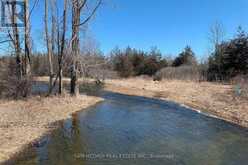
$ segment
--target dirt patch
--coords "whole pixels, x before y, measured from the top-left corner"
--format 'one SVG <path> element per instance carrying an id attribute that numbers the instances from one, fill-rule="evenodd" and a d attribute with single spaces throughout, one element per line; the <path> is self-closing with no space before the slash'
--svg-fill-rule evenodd
<path id="1" fill-rule="evenodd" d="M 10 157 L 19 152 L 27 145 L 43 136 L 43 135 L 48 133 L 57 127 L 56 122 L 70 117 L 72 113 L 79 111 L 92 105 L 102 100 L 101 98 L 87 96 L 83 96 L 83 95 L 76 98 L 68 96 L 58 97 L 51 97 L 45 98 L 39 97 L 35 97 L 31 99 L 24 100 L 12 101 L 1 100 L 0 103 L 0 163 L 9 159 Z"/>
<path id="2" fill-rule="evenodd" d="M 152 80 L 152 79 L 133 78 L 129 79 L 107 80 L 105 87 L 108 90 L 125 94 L 142 96 L 162 99 L 176 102 L 200 111 L 211 114 L 223 119 L 248 128 L 248 100 L 241 98 L 237 98 L 233 96 L 233 86 L 229 85 L 225 85 L 216 83 L 202 82 L 183 81 L 173 80 L 169 80 L 158 82 Z"/>

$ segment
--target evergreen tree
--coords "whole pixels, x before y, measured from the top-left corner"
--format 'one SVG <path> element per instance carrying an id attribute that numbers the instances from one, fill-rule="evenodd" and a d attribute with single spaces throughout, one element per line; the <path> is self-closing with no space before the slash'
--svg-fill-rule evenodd
<path id="1" fill-rule="evenodd" d="M 248 35 L 243 31 L 241 27 L 239 27 L 238 30 L 236 37 L 228 42 L 224 42 L 218 46 L 218 47 L 209 59 L 208 79 L 211 80 L 227 80 L 238 75 L 243 74 L 248 74 Z"/>
<path id="2" fill-rule="evenodd" d="M 174 61 L 172 65 L 172 66 L 177 67 L 183 65 L 196 65 L 197 63 L 194 52 L 192 50 L 190 46 L 186 46 L 186 47 L 183 52 L 179 54 L 179 55 Z"/>

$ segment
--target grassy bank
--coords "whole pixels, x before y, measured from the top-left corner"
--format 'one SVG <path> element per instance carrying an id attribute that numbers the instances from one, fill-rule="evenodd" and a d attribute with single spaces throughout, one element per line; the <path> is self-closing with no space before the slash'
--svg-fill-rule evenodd
<path id="1" fill-rule="evenodd" d="M 79 111 L 101 101 L 101 98 L 94 97 L 88 96 L 80 96 L 76 98 L 73 98 L 69 96 L 57 97 L 49 97 L 45 98 L 37 96 L 26 100 L 11 101 L 5 100 L 0 100 L 0 159 L 0 163 L 8 159 L 12 156 L 20 151 L 27 145 L 34 142 L 43 136 L 51 131 L 57 127 L 53 124 L 58 121 L 63 120 L 70 117 L 72 113 Z"/>
<path id="2" fill-rule="evenodd" d="M 127 79 L 121 79 L 105 80 L 105 89 L 111 91 L 124 94 L 142 96 L 167 100 L 175 102 L 189 107 L 198 111 L 201 111 L 233 123 L 246 127 L 248 127 L 248 102 L 247 98 L 239 97 L 235 96 L 234 86 L 230 85 L 226 85 L 218 83 L 204 82 L 189 81 L 181 80 L 172 80 L 154 81 L 150 78 L 131 78 Z M 48 81 L 48 77 L 39 77 L 36 81 Z M 69 79 L 65 79 L 65 82 L 69 82 Z M 78 80 L 82 82 L 84 80 Z"/>
<path id="3" fill-rule="evenodd" d="M 152 79 L 131 78 L 129 79 L 110 80 L 106 81 L 106 89 L 111 91 L 125 94 L 143 96 L 162 99 L 171 101 L 179 103 L 192 108 L 218 117 L 223 119 L 248 128 L 248 100 L 244 98 L 239 98 L 235 97 L 233 90 L 233 86 L 214 83 L 204 82 L 181 81 L 175 80 L 166 80 L 158 82 L 152 81 Z"/>

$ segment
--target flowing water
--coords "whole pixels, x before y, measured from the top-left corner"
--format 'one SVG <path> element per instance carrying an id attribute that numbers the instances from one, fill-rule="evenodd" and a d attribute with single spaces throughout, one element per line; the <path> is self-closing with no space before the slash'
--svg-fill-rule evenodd
<path id="1" fill-rule="evenodd" d="M 218 119 L 208 117 L 173 103 L 141 97 L 129 96 L 111 93 L 101 94 L 106 100 L 77 114 L 70 119 L 60 123 L 62 125 L 50 136 L 44 137 L 40 143 L 21 156 L 15 159 L 15 164 L 30 164 L 47 165 L 51 164 L 68 165 L 76 164 L 87 165 L 166 165 L 180 164 L 195 165 L 244 165 L 248 164 L 248 130 Z"/>

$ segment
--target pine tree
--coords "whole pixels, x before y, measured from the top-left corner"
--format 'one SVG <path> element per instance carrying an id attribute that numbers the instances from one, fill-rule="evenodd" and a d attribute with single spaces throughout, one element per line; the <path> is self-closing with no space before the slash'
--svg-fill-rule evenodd
<path id="1" fill-rule="evenodd" d="M 172 65 L 175 67 L 177 67 L 183 65 L 196 65 L 197 63 L 194 52 L 192 50 L 190 46 L 186 46 L 183 52 L 179 54 L 179 55 L 174 61 Z"/>

